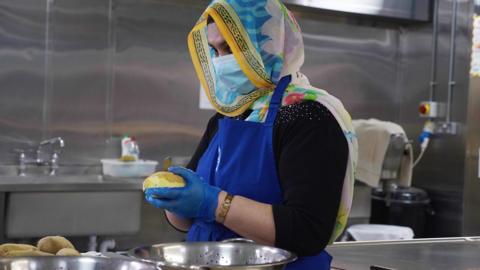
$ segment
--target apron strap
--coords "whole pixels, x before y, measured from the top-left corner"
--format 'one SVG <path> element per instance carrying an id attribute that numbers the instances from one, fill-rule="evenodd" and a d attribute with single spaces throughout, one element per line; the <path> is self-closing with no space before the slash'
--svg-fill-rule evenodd
<path id="1" fill-rule="evenodd" d="M 269 107 L 266 122 L 265 120 L 265 125 L 269 126 L 273 126 L 278 111 L 281 106 L 282 101 L 284 93 L 286 89 L 290 83 L 292 79 L 292 75 L 288 75 L 283 77 L 282 78 L 277 85 L 272 96 Z"/>

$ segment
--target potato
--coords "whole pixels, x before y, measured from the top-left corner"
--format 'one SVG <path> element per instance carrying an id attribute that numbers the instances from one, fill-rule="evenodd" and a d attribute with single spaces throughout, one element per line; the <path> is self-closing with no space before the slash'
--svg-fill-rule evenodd
<path id="1" fill-rule="evenodd" d="M 64 248 L 60 250 L 55 254 L 58 256 L 80 256 L 80 254 L 77 250 L 70 248 Z"/>
<path id="2" fill-rule="evenodd" d="M 39 240 L 37 244 L 37 248 L 41 251 L 53 254 L 55 254 L 59 251 L 64 248 L 68 248 L 75 249 L 75 248 L 71 242 L 65 238 L 60 236 L 48 236 Z"/>
<path id="3" fill-rule="evenodd" d="M 7 243 L 5 244 L 0 245 L 0 256 L 5 256 L 5 254 L 11 251 L 33 251 L 38 249 L 34 246 L 25 244 L 15 244 Z"/>
<path id="4" fill-rule="evenodd" d="M 11 250 L 4 255 L 6 257 L 15 257 L 34 256 L 53 256 L 53 254 L 48 253 L 37 250 Z"/>
<path id="5" fill-rule="evenodd" d="M 154 174 L 148 177 L 143 183 L 143 189 L 144 191 L 149 188 L 166 188 L 183 187 L 185 186 L 185 182 L 183 178 L 170 172 L 161 171 Z"/>

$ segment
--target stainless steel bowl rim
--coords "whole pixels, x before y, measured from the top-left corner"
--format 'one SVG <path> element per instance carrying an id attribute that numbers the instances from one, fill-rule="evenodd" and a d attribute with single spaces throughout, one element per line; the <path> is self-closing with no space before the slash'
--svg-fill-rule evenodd
<path id="1" fill-rule="evenodd" d="M 85 259 L 90 260 L 96 263 L 101 263 L 116 264 L 114 263 L 132 264 L 132 263 L 141 265 L 145 266 L 145 269 L 158 270 L 158 266 L 149 262 L 144 261 L 137 258 L 133 258 L 126 256 L 124 258 L 118 257 L 113 258 L 100 256 L 95 256 L 82 255 L 78 256 L 29 256 L 7 257 L 0 257 L 0 264 L 5 263 L 19 261 L 23 260 L 40 262 L 45 261 L 45 262 L 52 261 L 69 261 L 73 262 L 85 260 Z"/>
<path id="2" fill-rule="evenodd" d="M 176 243 L 169 243 L 155 244 L 151 246 L 145 246 L 139 247 L 129 250 L 127 254 L 132 257 L 145 262 L 150 263 L 156 264 L 158 266 L 175 267 L 187 269 L 228 269 L 236 267 L 272 267 L 276 266 L 285 265 L 294 262 L 298 258 L 296 254 L 292 252 L 278 248 L 274 247 L 261 245 L 253 243 L 224 242 L 178 242 Z M 243 264 L 221 265 L 191 265 L 172 263 L 150 259 L 141 258 L 135 255 L 135 251 L 141 249 L 148 249 L 152 247 L 163 247 L 176 246 L 181 245 L 187 246 L 192 245 L 210 245 L 214 246 L 229 245 L 250 245 L 258 247 L 274 249 L 275 250 L 283 251 L 289 254 L 289 258 L 281 261 L 272 263 L 256 264 L 251 264 L 247 265 Z"/>

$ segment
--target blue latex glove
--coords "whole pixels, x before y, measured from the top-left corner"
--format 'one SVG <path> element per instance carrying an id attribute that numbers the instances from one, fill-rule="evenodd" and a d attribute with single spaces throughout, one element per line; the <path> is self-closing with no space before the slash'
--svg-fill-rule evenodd
<path id="1" fill-rule="evenodd" d="M 155 207 L 165 209 L 182 217 L 187 218 L 201 219 L 207 221 L 215 221 L 215 214 L 218 203 L 218 196 L 221 190 L 217 187 L 208 184 L 198 175 L 192 171 L 182 167 L 170 167 L 169 171 L 182 177 L 186 181 L 186 186 L 181 188 L 150 188 L 145 190 L 145 197 L 147 201 Z"/>

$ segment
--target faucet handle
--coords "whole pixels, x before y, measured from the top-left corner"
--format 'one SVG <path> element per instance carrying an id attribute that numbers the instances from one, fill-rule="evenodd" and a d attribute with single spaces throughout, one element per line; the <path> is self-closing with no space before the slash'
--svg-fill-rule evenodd
<path id="1" fill-rule="evenodd" d="M 59 154 L 62 150 L 59 150 L 65 146 L 65 144 L 64 140 L 60 137 L 54 137 L 40 142 L 37 148 L 37 159 L 45 159 L 45 154 L 51 154 L 51 155 L 55 154 Z M 44 147 L 45 149 L 48 145 L 50 151 L 46 152 L 44 152 Z M 58 147 L 54 147 L 54 145 L 57 145 L 58 143 Z"/>
<path id="2" fill-rule="evenodd" d="M 20 176 L 24 176 L 26 175 L 25 170 L 26 172 L 27 158 L 25 151 L 26 152 L 24 149 L 20 149 L 16 148 L 17 149 L 13 149 L 9 152 L 14 153 L 18 155 L 17 163 L 18 161 L 17 175 Z"/>
<path id="3" fill-rule="evenodd" d="M 59 168 L 59 162 L 58 164 L 59 158 L 59 153 L 56 151 L 54 151 L 51 157 L 50 162 L 50 169 L 49 174 L 52 176 L 56 175 L 56 173 Z"/>
<path id="4" fill-rule="evenodd" d="M 60 137 L 55 137 L 53 138 L 52 138 L 45 140 L 41 142 L 40 142 L 39 146 L 52 145 L 56 143 L 58 143 L 61 149 L 62 148 L 66 145 L 65 144 L 64 140 Z"/>

